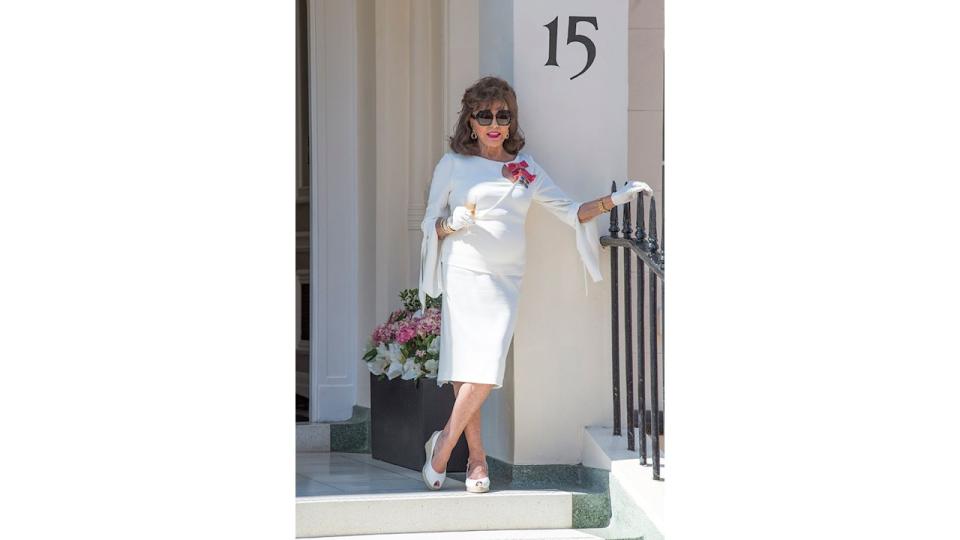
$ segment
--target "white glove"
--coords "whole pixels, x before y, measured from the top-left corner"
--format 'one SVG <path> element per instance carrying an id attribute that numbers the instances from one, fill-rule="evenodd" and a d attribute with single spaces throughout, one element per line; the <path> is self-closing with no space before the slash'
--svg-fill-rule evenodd
<path id="1" fill-rule="evenodd" d="M 451 215 L 446 219 L 446 223 L 449 228 L 453 230 L 458 230 L 468 225 L 474 224 L 475 222 L 470 210 L 464 206 L 456 206 Z"/>
<path id="2" fill-rule="evenodd" d="M 646 183 L 638 181 L 632 181 L 628 182 L 625 182 L 624 186 L 620 187 L 617 191 L 611 194 L 611 199 L 616 206 L 633 200 L 638 197 L 640 191 L 646 191 L 653 195 L 653 189 Z"/>

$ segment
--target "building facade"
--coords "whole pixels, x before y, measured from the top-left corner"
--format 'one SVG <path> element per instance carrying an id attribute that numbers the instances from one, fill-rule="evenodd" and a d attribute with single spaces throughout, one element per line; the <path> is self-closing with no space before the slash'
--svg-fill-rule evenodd
<path id="1" fill-rule="evenodd" d="M 348 419 L 355 405 L 369 407 L 369 373 L 361 359 L 370 331 L 399 305 L 398 291 L 418 286 L 420 228 L 433 168 L 448 146 L 464 90 L 483 75 L 505 78 L 516 89 L 527 147 L 569 196 L 585 201 L 609 193 L 611 181 L 640 180 L 652 185 L 658 202 L 663 200 L 663 0 L 548 1 L 544 0 L 302 0 L 301 8 L 298 120 L 302 143 L 298 149 L 297 392 L 305 406 L 297 419 L 316 423 Z M 527 220 L 527 264 L 517 322 L 503 388 L 492 393 L 483 410 L 484 442 L 490 456 L 514 465 L 580 463 L 584 427 L 611 425 L 610 249 L 600 250 L 604 281 L 584 283 L 573 231 L 534 205 Z M 596 218 L 602 235 L 608 228 L 609 213 Z"/>

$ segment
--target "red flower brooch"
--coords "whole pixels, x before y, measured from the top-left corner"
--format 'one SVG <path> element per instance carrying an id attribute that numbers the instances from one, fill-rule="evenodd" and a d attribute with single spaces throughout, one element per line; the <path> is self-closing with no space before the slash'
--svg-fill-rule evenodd
<path id="1" fill-rule="evenodd" d="M 519 182 L 526 188 L 533 182 L 536 177 L 537 176 L 530 173 L 526 170 L 528 164 L 525 160 L 518 163 L 507 163 L 506 166 L 509 170 L 515 181 Z"/>

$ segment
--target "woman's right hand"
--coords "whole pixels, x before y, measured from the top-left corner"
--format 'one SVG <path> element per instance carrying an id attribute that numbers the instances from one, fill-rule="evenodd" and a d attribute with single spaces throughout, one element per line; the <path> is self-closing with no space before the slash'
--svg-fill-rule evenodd
<path id="1" fill-rule="evenodd" d="M 447 219 L 447 224 L 451 230 L 458 230 L 466 226 L 474 224 L 475 221 L 471 211 L 466 206 L 458 206 L 453 209 L 451 214 Z"/>

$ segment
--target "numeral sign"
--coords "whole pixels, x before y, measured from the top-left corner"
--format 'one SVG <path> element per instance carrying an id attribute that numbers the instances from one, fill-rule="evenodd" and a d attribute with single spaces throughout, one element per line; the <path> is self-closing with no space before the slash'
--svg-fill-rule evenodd
<path id="1" fill-rule="evenodd" d="M 581 43 L 587 50 L 587 62 L 583 69 L 578 73 L 569 79 L 572 80 L 579 76 L 589 69 L 595 59 L 596 53 L 596 47 L 593 41 L 589 38 L 583 35 L 577 34 L 577 24 L 581 22 L 586 22 L 592 24 L 595 30 L 598 30 L 597 18 L 594 16 L 571 16 L 568 20 L 568 34 L 566 44 L 577 42 Z M 545 66 L 555 66 L 559 67 L 556 57 L 558 44 L 558 21 L 559 17 L 555 17 L 551 22 L 545 25 L 549 32 L 549 45 L 548 58 Z"/>

